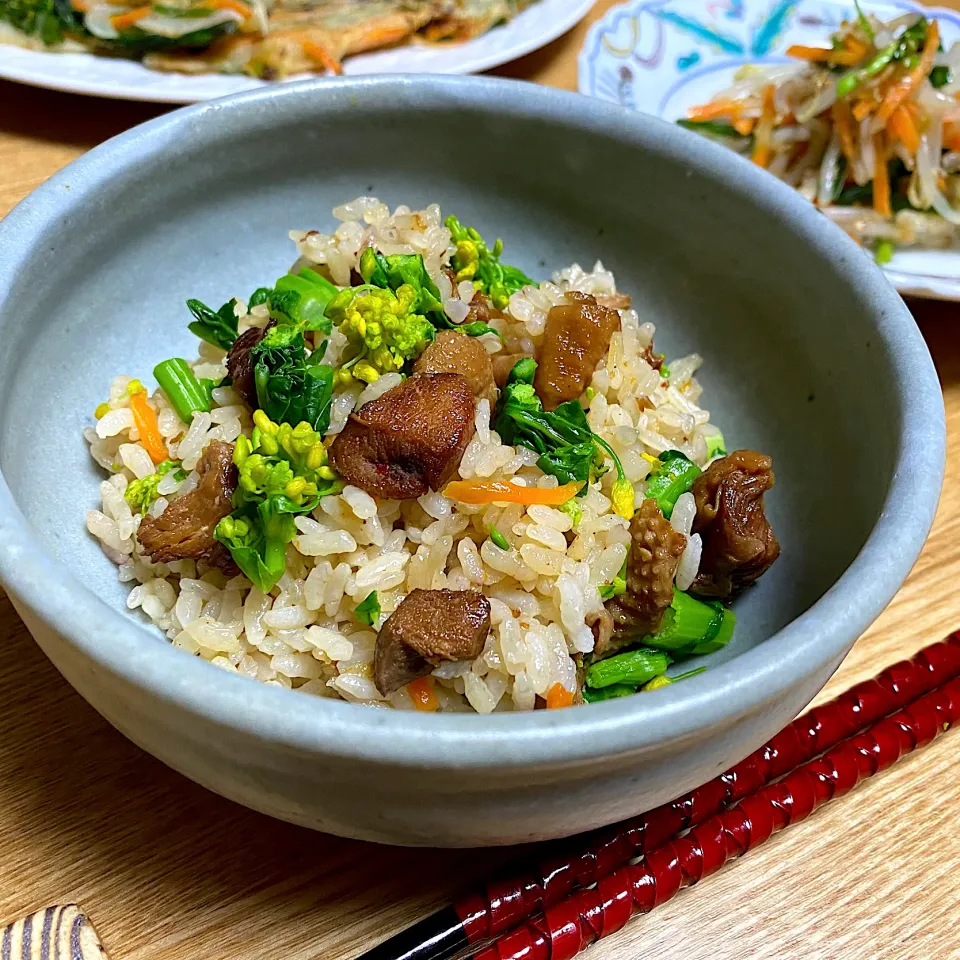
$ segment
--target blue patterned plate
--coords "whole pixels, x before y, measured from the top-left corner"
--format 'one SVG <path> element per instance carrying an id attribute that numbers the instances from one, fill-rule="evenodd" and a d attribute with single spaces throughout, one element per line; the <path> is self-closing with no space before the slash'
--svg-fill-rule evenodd
<path id="1" fill-rule="evenodd" d="M 579 92 L 673 121 L 684 116 L 689 107 L 705 102 L 732 82 L 735 71 L 746 63 L 770 65 L 793 63 L 784 53 L 791 44 L 822 46 L 841 22 L 856 16 L 853 4 L 823 0 L 642 0 L 613 8 L 591 28 L 579 58 Z M 943 251 L 905 250 L 897 253 L 885 271 L 901 294 L 960 301 L 960 249 Z M 921 6 L 901 0 L 893 3 L 864 3 L 863 7 L 885 20 L 913 10 L 938 19 L 945 47 L 960 39 L 960 14 L 951 10 Z"/>

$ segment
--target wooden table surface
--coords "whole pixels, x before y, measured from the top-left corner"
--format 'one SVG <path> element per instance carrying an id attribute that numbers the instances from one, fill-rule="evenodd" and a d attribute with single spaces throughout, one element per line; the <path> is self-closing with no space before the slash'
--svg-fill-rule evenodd
<path id="1" fill-rule="evenodd" d="M 0 924 L 52 903 L 78 901 L 92 917 L 113 960 L 347 960 L 479 880 L 517 851 L 408 851 L 337 839 L 270 820 L 208 793 L 138 750 L 104 722 L 63 680 L 36 647 L 5 596 L 0 592 L 0 908 Z M 960 957 L 960 781 L 956 765 L 960 736 L 956 731 L 675 900 L 600 944 L 588 956 L 624 960 L 729 960 L 906 958 L 920 960 Z M 960 598 L 952 592 L 960 575 L 960 308 L 918 301 L 911 305 L 932 350 L 944 391 L 950 439 L 945 489 L 933 532 L 914 571 L 890 607 L 861 640 L 821 696 L 824 700 L 960 626 Z M 113 134 L 160 113 L 162 107 L 58 94 L 0 82 L 0 216 L 62 165 Z M 556 42 L 499 72 L 571 89 L 576 87 L 576 59 L 587 23 Z M 596 19 L 611 3 L 600 2 L 589 19 Z"/>

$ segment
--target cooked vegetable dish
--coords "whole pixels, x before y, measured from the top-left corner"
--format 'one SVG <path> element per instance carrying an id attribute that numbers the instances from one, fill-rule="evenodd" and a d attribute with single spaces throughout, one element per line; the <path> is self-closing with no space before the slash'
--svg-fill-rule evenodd
<path id="1" fill-rule="evenodd" d="M 201 340 L 198 359 L 164 359 L 154 368 L 155 390 L 128 376 L 116 376 L 86 435 L 93 457 L 109 474 L 86 524 L 132 589 L 128 598 L 178 647 L 233 673 L 312 694 L 383 707 L 436 711 L 556 708 L 654 690 L 704 668 L 683 661 L 720 650 L 733 636 L 736 615 L 728 604 L 775 563 L 780 548 L 764 512 L 764 496 L 774 483 L 771 458 L 749 450 L 731 451 L 700 402 L 697 354 L 666 361 L 654 348 L 654 331 L 599 261 L 588 271 L 575 264 L 539 283 L 503 259 L 504 248 L 433 205 L 417 212 L 363 196 L 333 211 L 341 222 L 333 234 L 293 231 L 299 256 L 287 276 L 216 308 L 188 299 L 189 329 Z"/>
<path id="2" fill-rule="evenodd" d="M 856 19 L 843 25 L 825 47 L 791 46 L 787 51 L 798 63 L 766 68 L 747 66 L 738 72 L 734 85 L 703 105 L 690 110 L 682 125 L 731 147 L 800 191 L 856 240 L 873 250 L 879 263 L 889 262 L 896 247 L 948 247 L 956 243 L 960 214 L 960 46 L 943 49 L 938 23 L 912 12 L 885 23 L 861 11 Z"/>
<path id="3" fill-rule="evenodd" d="M 153 69 L 189 73 L 243 73 L 263 79 L 275 79 L 306 72 L 340 72 L 344 57 L 412 41 L 433 43 L 467 41 L 510 19 L 535 0 L 161 0 L 142 4 L 135 0 L 0 0 L 0 42 L 60 52 L 83 51 L 138 59 Z"/>

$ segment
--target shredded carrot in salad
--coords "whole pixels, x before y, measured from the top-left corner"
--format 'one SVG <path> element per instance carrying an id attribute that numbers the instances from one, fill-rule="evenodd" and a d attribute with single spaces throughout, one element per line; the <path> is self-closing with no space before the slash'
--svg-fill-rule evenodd
<path id="1" fill-rule="evenodd" d="M 794 44 L 785 51 L 796 60 L 794 67 L 748 65 L 737 71 L 730 86 L 706 103 L 692 107 L 680 124 L 724 144 L 801 191 L 852 237 L 873 248 L 883 263 L 897 245 L 942 247 L 960 241 L 960 73 L 957 44 L 940 54 L 940 24 L 918 12 L 906 12 L 887 22 L 857 8 L 857 15 L 816 45 Z"/>
<path id="2" fill-rule="evenodd" d="M 755 139 L 756 141 L 752 157 L 753 162 L 759 166 L 768 167 L 772 157 L 771 139 L 775 121 L 775 86 L 771 84 L 764 89 L 762 111 L 756 130 Z"/>
<path id="3" fill-rule="evenodd" d="M 135 425 L 138 431 L 141 443 L 144 447 L 154 463 L 160 463 L 167 459 L 169 455 L 159 428 L 156 414 L 149 405 L 145 390 L 141 389 L 130 395 L 130 405 Z"/>
<path id="4" fill-rule="evenodd" d="M 413 681 L 406 685 L 406 689 L 416 709 L 422 712 L 436 712 L 439 708 L 439 700 L 434 690 L 434 682 L 432 676 L 426 676 Z"/>
<path id="5" fill-rule="evenodd" d="M 885 98 L 876 114 L 876 123 L 878 127 L 885 125 L 894 111 L 909 97 L 913 95 L 919 86 L 929 75 L 934 65 L 939 41 L 939 26 L 934 20 L 930 25 L 922 54 L 916 67 L 907 73 L 899 83 L 894 85 Z"/>
<path id="6" fill-rule="evenodd" d="M 502 502 L 517 503 L 527 505 L 541 504 L 551 506 L 560 506 L 573 498 L 582 486 L 580 482 L 572 482 L 552 488 L 534 487 L 525 487 L 503 481 L 477 481 L 459 480 L 448 483 L 443 491 L 444 497 L 475 505 Z"/>
<path id="7" fill-rule="evenodd" d="M 122 31 L 136 25 L 138 21 L 143 19 L 151 14 L 153 10 L 152 6 L 147 5 L 114 15 L 109 18 L 110 23 L 113 28 L 118 31 Z"/>

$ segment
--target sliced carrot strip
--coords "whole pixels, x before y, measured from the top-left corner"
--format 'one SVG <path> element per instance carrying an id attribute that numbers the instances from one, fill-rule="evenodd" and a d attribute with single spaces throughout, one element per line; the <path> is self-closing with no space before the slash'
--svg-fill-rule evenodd
<path id="1" fill-rule="evenodd" d="M 444 497 L 475 505 L 499 502 L 510 502 L 528 505 L 539 504 L 558 506 L 573 498 L 582 486 L 580 482 L 571 482 L 554 488 L 522 487 L 515 484 L 502 481 L 472 481 L 461 480 L 449 482 L 443 491 Z"/>
<path id="2" fill-rule="evenodd" d="M 152 6 L 146 5 L 126 12 L 114 15 L 109 18 L 111 24 L 115 30 L 122 31 L 134 25 L 139 21 L 152 13 Z"/>
<path id="3" fill-rule="evenodd" d="M 218 10 L 230 10 L 239 14 L 247 19 L 253 16 L 253 12 L 250 6 L 240 0 L 203 0 L 203 6 Z"/>
<path id="4" fill-rule="evenodd" d="M 929 27 L 923 51 L 917 66 L 906 74 L 890 89 L 877 112 L 876 121 L 878 127 L 885 126 L 896 109 L 916 92 L 922 82 L 930 73 L 934 65 L 939 41 L 939 29 L 937 21 L 933 20 Z"/>
<path id="5" fill-rule="evenodd" d="M 732 125 L 737 132 L 744 136 L 748 136 L 753 132 L 756 122 L 756 120 L 752 118 L 741 118 L 734 121 Z"/>
<path id="6" fill-rule="evenodd" d="M 771 138 L 775 120 L 775 104 L 774 100 L 775 90 L 774 85 L 770 84 L 764 90 L 761 116 L 756 128 L 755 146 L 751 160 L 757 165 L 766 168 L 769 164 L 772 158 Z"/>
<path id="7" fill-rule="evenodd" d="M 323 46 L 308 38 L 302 38 L 301 44 L 304 51 L 309 57 L 325 68 L 336 74 L 342 73 L 342 67 L 340 63 L 328 53 Z"/>
<path id="8" fill-rule="evenodd" d="M 85 0 L 71 0 L 71 5 L 72 9 L 78 12 L 84 13 L 88 11 L 89 7 Z"/>
<path id="9" fill-rule="evenodd" d="M 159 463 L 167 459 L 169 455 L 163 438 L 160 433 L 156 414 L 148 404 L 145 391 L 140 391 L 130 396 L 130 404 L 135 425 L 139 433 L 140 441 L 154 462 Z"/>
<path id="10" fill-rule="evenodd" d="M 877 133 L 873 138 L 873 143 L 875 158 L 873 186 L 873 203 L 875 211 L 883 217 L 888 218 L 892 217 L 890 184 L 888 175 L 886 151 L 883 136 Z"/>
<path id="11" fill-rule="evenodd" d="M 436 712 L 439 708 L 439 700 L 434 691 L 433 680 L 432 676 L 426 676 L 408 683 L 406 688 L 416 709 L 423 712 Z"/>
<path id="12" fill-rule="evenodd" d="M 792 45 L 786 49 L 786 55 L 792 57 L 806 60 L 814 62 L 827 62 L 835 53 L 834 49 L 808 46 L 804 45 Z"/>
<path id="13" fill-rule="evenodd" d="M 876 104 L 874 101 L 867 99 L 861 99 L 855 103 L 852 109 L 852 113 L 855 120 L 859 123 L 875 108 Z"/>
<path id="14" fill-rule="evenodd" d="M 546 705 L 548 709 L 565 708 L 573 705 L 573 694 L 559 683 L 555 683 L 548 691 L 546 697 Z"/>
<path id="15" fill-rule="evenodd" d="M 699 121 L 715 119 L 730 115 L 737 117 L 741 113 L 742 105 L 737 101 L 727 98 L 720 98 L 702 105 L 689 108 L 687 112 L 688 119 Z"/>
<path id="16" fill-rule="evenodd" d="M 842 151 L 848 162 L 852 164 L 856 151 L 850 108 L 844 101 L 837 101 L 831 109 L 833 121 L 838 134 Z"/>
<path id="17" fill-rule="evenodd" d="M 915 156 L 920 147 L 921 138 L 911 114 L 902 104 L 891 114 L 889 127 L 894 136 L 901 141 L 911 155 Z"/>
<path id="18" fill-rule="evenodd" d="M 830 62 L 835 65 L 842 66 L 854 66 L 862 59 L 867 52 L 867 46 L 852 38 L 848 38 L 845 47 L 831 52 Z"/>

